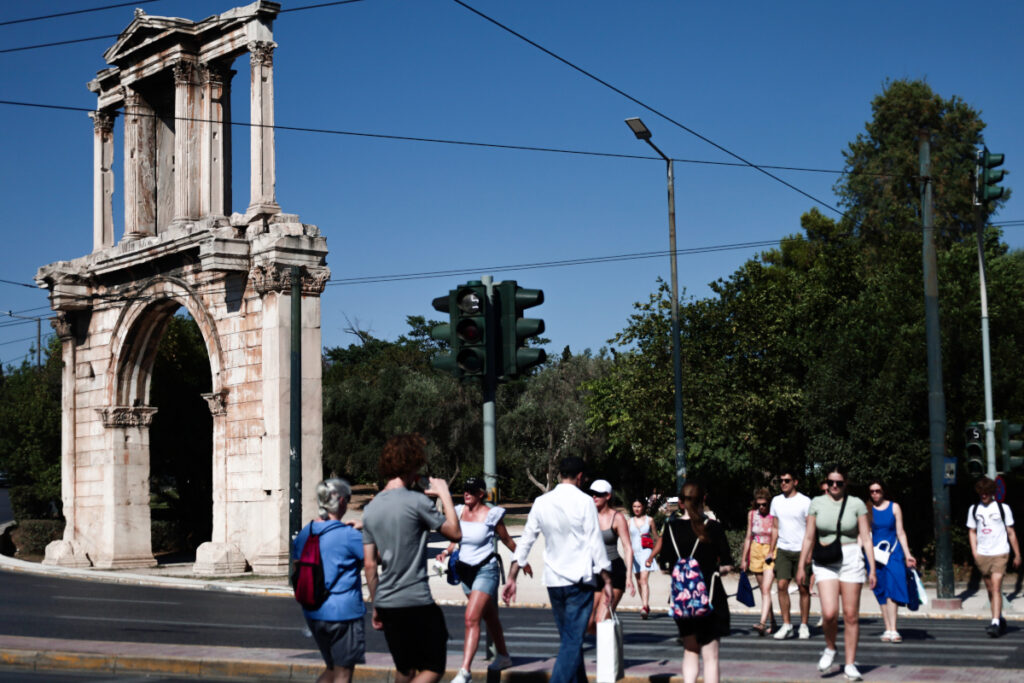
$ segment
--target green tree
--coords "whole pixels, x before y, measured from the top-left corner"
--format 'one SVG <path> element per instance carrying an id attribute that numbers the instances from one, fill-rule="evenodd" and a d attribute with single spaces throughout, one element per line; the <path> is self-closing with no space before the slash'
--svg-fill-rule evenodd
<path id="1" fill-rule="evenodd" d="M 11 503 L 16 520 L 58 517 L 61 511 L 61 375 L 63 366 L 60 340 L 54 336 L 48 339 L 44 364 L 39 368 L 25 361 L 18 367 L 8 366 L 0 381 L 0 468 L 8 473 Z"/>

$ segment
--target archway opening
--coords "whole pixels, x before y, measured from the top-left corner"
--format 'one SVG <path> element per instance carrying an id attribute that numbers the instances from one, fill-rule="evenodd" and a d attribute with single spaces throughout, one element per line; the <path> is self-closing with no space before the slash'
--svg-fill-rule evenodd
<path id="1" fill-rule="evenodd" d="M 150 429 L 150 489 L 153 555 L 162 563 L 194 561 L 196 547 L 211 539 L 213 487 L 212 477 L 213 421 L 208 404 L 201 394 L 211 392 L 211 365 L 200 328 L 184 308 L 180 308 L 169 320 L 158 345 L 152 372 L 149 405 L 157 408 Z"/>

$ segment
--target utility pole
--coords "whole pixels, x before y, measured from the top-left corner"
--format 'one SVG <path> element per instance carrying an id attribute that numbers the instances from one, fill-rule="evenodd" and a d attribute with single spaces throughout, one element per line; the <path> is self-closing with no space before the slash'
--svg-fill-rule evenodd
<path id="1" fill-rule="evenodd" d="M 954 581 L 950 529 L 951 520 L 949 494 L 944 478 L 945 458 L 946 415 L 942 377 L 938 294 L 937 261 L 933 221 L 933 202 L 930 154 L 930 133 L 922 130 L 919 135 L 919 158 L 922 187 L 923 261 L 927 352 L 928 401 L 934 526 L 936 542 L 936 569 L 938 582 L 937 597 L 944 600 L 954 600 Z"/>
<path id="2" fill-rule="evenodd" d="M 483 419 L 483 462 L 484 480 L 492 501 L 497 502 L 496 439 L 496 412 L 497 354 L 500 344 L 498 330 L 498 317 L 495 312 L 493 289 L 493 277 L 489 275 L 481 276 L 481 281 L 486 289 L 486 304 L 484 308 L 486 318 L 485 327 L 485 340 L 487 344 L 486 357 L 486 367 L 482 377 Z"/>
<path id="3" fill-rule="evenodd" d="M 987 295 L 986 272 L 983 239 L 984 226 L 983 207 L 979 204 L 976 208 L 976 229 L 980 291 L 982 347 L 985 402 L 986 452 L 987 476 L 994 480 L 997 475 L 995 434 L 995 425 L 992 394 L 992 383 Z"/>

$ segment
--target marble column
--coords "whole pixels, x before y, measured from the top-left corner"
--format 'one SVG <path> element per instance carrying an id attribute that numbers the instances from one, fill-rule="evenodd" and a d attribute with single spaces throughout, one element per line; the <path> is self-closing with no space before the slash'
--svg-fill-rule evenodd
<path id="1" fill-rule="evenodd" d="M 156 117 L 154 111 L 140 94 L 130 88 L 125 88 L 124 146 L 124 240 L 132 240 L 156 234 Z"/>
<path id="2" fill-rule="evenodd" d="M 200 217 L 200 189 L 201 167 L 199 145 L 202 111 L 200 92 L 197 82 L 197 66 L 189 60 L 182 60 L 173 66 L 175 87 L 174 170 L 174 207 L 173 216 L 175 222 L 195 220 Z"/>
<path id="3" fill-rule="evenodd" d="M 251 118 L 250 140 L 251 144 L 251 195 L 247 215 L 270 214 L 280 213 L 280 207 L 276 202 L 276 193 L 274 134 L 273 51 L 277 44 L 271 41 L 255 41 L 249 43 L 251 74 L 250 96 Z"/>
<path id="4" fill-rule="evenodd" d="M 230 82 L 234 72 L 222 64 L 209 64 L 200 68 L 200 79 L 202 94 L 200 132 L 201 183 L 200 212 L 202 216 L 228 216 L 231 212 Z"/>
<path id="5" fill-rule="evenodd" d="M 93 122 L 94 139 L 93 200 L 93 252 L 112 246 L 114 242 L 113 233 L 112 200 L 114 189 L 113 165 L 114 157 L 113 130 L 115 114 L 110 112 L 97 111 L 88 113 Z"/>

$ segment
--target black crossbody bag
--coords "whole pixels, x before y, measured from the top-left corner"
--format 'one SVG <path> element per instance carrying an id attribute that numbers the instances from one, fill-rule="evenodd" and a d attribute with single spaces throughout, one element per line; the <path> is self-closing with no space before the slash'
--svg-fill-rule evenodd
<path id="1" fill-rule="evenodd" d="M 812 557 L 814 563 L 820 566 L 837 564 L 842 562 L 843 556 L 841 537 L 841 526 L 842 518 L 848 498 L 848 496 L 844 496 L 837 520 L 836 534 L 836 538 L 834 542 L 824 546 L 816 537 Z"/>

